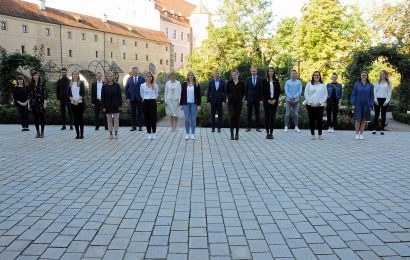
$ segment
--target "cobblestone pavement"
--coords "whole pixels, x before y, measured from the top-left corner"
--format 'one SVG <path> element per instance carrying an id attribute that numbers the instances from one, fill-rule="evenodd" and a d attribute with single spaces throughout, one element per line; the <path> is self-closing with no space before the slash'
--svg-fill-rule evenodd
<path id="1" fill-rule="evenodd" d="M 75 140 L 73 131 L 60 131 L 58 126 L 46 126 L 45 139 L 35 139 L 33 130 L 21 133 L 18 125 L 0 125 L 0 259 L 84 259 L 93 258 L 116 259 L 279 259 L 283 258 L 310 259 L 410 259 L 410 132 L 386 132 L 386 136 L 366 134 L 366 140 L 355 141 L 353 132 L 340 131 L 333 134 L 324 134 L 325 140 L 311 141 L 307 130 L 299 134 L 291 130 L 287 133 L 277 129 L 274 140 L 266 140 L 264 133 L 241 131 L 240 141 L 229 141 L 227 128 L 221 133 L 211 133 L 210 129 L 198 129 L 196 140 L 184 141 L 182 130 L 172 134 L 169 128 L 160 128 L 154 141 L 147 140 L 144 132 L 129 132 L 129 128 L 120 128 L 120 140 L 109 140 L 105 132 L 86 127 L 85 140 Z"/>

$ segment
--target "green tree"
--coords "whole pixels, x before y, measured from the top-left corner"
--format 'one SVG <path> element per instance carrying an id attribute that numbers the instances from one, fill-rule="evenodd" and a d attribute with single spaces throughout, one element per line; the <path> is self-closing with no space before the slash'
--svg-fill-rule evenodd
<path id="1" fill-rule="evenodd" d="M 302 61 L 301 77 L 305 80 L 309 79 L 314 70 L 321 68 L 326 62 L 333 61 L 341 62 L 341 64 L 348 64 L 351 58 L 352 51 L 359 50 L 370 45 L 371 31 L 366 25 L 362 19 L 360 13 L 356 7 L 352 6 L 343 7 L 339 0 L 310 0 L 302 9 L 302 17 L 298 26 L 297 39 L 297 55 Z M 336 70 L 341 72 L 343 66 L 333 67 L 328 67 L 324 66 L 322 72 L 322 76 L 327 79 L 330 75 L 331 71 Z"/>

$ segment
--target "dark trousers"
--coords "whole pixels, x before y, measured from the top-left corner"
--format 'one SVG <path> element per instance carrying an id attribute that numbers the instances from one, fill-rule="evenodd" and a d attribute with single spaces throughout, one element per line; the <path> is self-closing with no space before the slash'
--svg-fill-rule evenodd
<path id="1" fill-rule="evenodd" d="M 35 125 L 37 132 L 40 132 L 40 126 L 41 128 L 41 132 L 44 132 L 45 124 L 45 113 L 43 112 L 34 112 L 33 110 L 33 113 Z"/>
<path id="2" fill-rule="evenodd" d="M 384 131 L 384 127 L 386 123 L 386 116 L 388 105 L 384 106 L 383 105 L 383 104 L 386 100 L 386 98 L 377 98 L 378 102 L 379 105 L 374 105 L 375 110 L 374 123 L 374 130 L 379 130 Z M 380 113 L 381 111 L 381 127 L 378 123 Z"/>
<path id="3" fill-rule="evenodd" d="M 81 104 L 75 105 L 71 104 L 71 107 L 74 119 L 74 123 L 77 136 L 83 136 L 84 128 L 84 103 L 79 103 Z"/>
<path id="4" fill-rule="evenodd" d="M 231 134 L 232 136 L 235 128 L 236 131 L 236 135 L 238 135 L 240 126 L 240 117 L 242 108 L 241 104 L 240 106 L 231 105 L 229 106 L 230 120 L 230 128 Z"/>
<path id="5" fill-rule="evenodd" d="M 323 124 L 323 117 L 324 107 L 320 106 L 321 107 L 312 107 L 308 105 L 306 105 L 309 116 L 309 127 L 311 132 L 311 136 L 315 134 L 315 126 L 317 126 L 318 131 L 318 135 L 320 135 L 322 134 Z"/>
<path id="6" fill-rule="evenodd" d="M 139 128 L 142 128 L 143 124 L 143 113 L 142 102 L 138 101 L 130 101 L 131 119 L 131 125 L 134 130 L 137 126 L 137 124 Z"/>
<path id="7" fill-rule="evenodd" d="M 326 110 L 327 116 L 327 120 L 328 126 L 333 128 L 336 126 L 337 126 L 338 105 L 338 101 L 328 101 L 327 104 Z"/>
<path id="8" fill-rule="evenodd" d="M 95 127 L 98 129 L 101 124 L 101 122 L 102 120 L 104 124 L 106 130 L 107 128 L 108 130 L 106 116 L 101 110 L 102 110 L 101 105 L 101 101 L 97 99 L 94 105 L 94 111 Z M 103 117 L 101 121 L 100 115 L 101 112 L 103 115 Z"/>
<path id="9" fill-rule="evenodd" d="M 149 134 L 154 133 L 156 133 L 157 112 L 157 104 L 155 99 L 145 99 L 142 104 L 145 121 L 146 127 L 147 127 L 147 131 Z"/>
<path id="10" fill-rule="evenodd" d="M 252 112 L 254 108 L 255 110 L 255 124 L 256 128 L 259 128 L 260 126 L 259 109 L 259 101 L 249 101 L 247 102 L 248 116 L 248 128 L 251 128 L 251 122 Z"/>
<path id="11" fill-rule="evenodd" d="M 71 104 L 69 102 L 65 102 L 61 101 L 60 104 L 61 121 L 63 126 L 67 125 L 66 124 L 66 108 L 69 116 L 69 125 L 71 126 L 73 123 L 73 114 L 71 108 Z"/>
<path id="12" fill-rule="evenodd" d="M 213 131 L 215 128 L 215 118 L 216 112 L 218 115 L 218 129 L 221 129 L 222 127 L 223 111 L 223 107 L 222 103 L 211 103 L 211 126 Z"/>
<path id="13" fill-rule="evenodd" d="M 278 105 L 277 101 L 274 105 L 272 105 L 266 102 L 264 103 L 265 119 L 265 125 L 266 131 L 268 134 L 272 134 L 274 129 L 275 129 L 276 118 L 276 114 Z"/>
<path id="14" fill-rule="evenodd" d="M 29 111 L 27 106 L 22 106 L 18 104 L 16 105 L 19 115 L 20 115 L 20 119 L 22 127 L 23 128 L 29 128 Z"/>

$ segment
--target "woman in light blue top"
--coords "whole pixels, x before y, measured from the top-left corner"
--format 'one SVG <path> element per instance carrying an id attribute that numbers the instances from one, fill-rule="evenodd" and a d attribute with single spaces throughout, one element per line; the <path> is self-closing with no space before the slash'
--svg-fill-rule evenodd
<path id="1" fill-rule="evenodd" d="M 364 140 L 363 134 L 365 126 L 366 121 L 370 121 L 370 112 L 373 108 L 374 104 L 374 89 L 373 85 L 369 81 L 368 74 L 365 70 L 361 74 L 359 81 L 355 83 L 352 93 L 351 98 L 352 109 L 355 111 L 353 117 L 355 121 L 355 128 L 356 132 L 355 139 L 358 140 Z"/>

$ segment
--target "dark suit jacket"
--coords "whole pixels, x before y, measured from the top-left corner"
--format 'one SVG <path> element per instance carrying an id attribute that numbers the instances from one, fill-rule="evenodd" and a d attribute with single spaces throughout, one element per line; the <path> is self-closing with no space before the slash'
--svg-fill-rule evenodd
<path id="1" fill-rule="evenodd" d="M 57 81 L 56 88 L 56 96 L 57 100 L 58 100 L 64 103 L 64 102 L 68 102 L 69 104 L 70 100 L 68 94 L 68 92 L 70 84 L 70 79 L 69 79 L 66 77 L 62 77 Z"/>
<path id="2" fill-rule="evenodd" d="M 187 82 L 184 82 L 182 85 L 181 90 L 181 94 L 180 105 L 186 105 L 187 103 L 187 86 L 188 86 Z M 201 104 L 201 89 L 199 84 L 197 84 L 194 86 L 195 98 L 195 102 L 197 106 L 200 106 Z"/>
<path id="3" fill-rule="evenodd" d="M 249 102 L 258 102 L 262 100 L 263 99 L 262 92 L 262 78 L 261 78 L 257 76 L 256 79 L 256 84 L 257 85 L 253 86 L 252 77 L 253 76 L 249 77 L 248 77 L 245 82 L 245 100 Z"/>
<path id="4" fill-rule="evenodd" d="M 79 94 L 82 98 L 82 101 L 84 105 L 85 103 L 85 86 L 83 81 L 80 81 L 79 84 L 80 90 Z M 68 87 L 68 97 L 71 98 L 72 96 L 71 87 Z"/>
<path id="5" fill-rule="evenodd" d="M 115 113 L 119 113 L 119 108 L 122 107 L 122 101 L 121 88 L 119 84 L 115 82 L 114 82 L 112 86 L 108 85 L 105 83 L 102 88 L 101 98 L 101 105 L 102 109 L 106 109 L 106 113 L 108 114 Z"/>
<path id="6" fill-rule="evenodd" d="M 263 88 L 262 86 L 263 92 L 263 99 L 266 103 L 268 100 L 272 100 L 270 93 L 270 84 L 267 79 L 263 79 Z M 280 85 L 279 81 L 277 79 L 273 81 L 274 89 L 274 95 L 273 99 L 277 102 L 279 101 L 279 97 L 281 92 Z"/>
<path id="7" fill-rule="evenodd" d="M 134 82 L 134 77 L 131 75 L 127 80 L 125 87 L 125 96 L 126 100 L 137 101 L 141 102 L 142 100 L 142 98 L 140 92 L 140 88 L 143 83 L 145 83 L 145 78 L 141 76 L 138 76 L 138 80 L 136 84 Z"/>
<path id="8" fill-rule="evenodd" d="M 97 100 L 97 81 L 93 82 L 93 83 L 91 87 L 91 98 L 92 104 L 96 104 Z M 106 83 L 102 82 L 104 86 L 104 84 Z"/>
<path id="9" fill-rule="evenodd" d="M 221 103 L 226 102 L 226 90 L 225 83 L 224 81 L 220 79 L 219 81 L 219 85 L 218 90 L 216 90 L 215 79 L 213 79 L 209 81 L 207 95 L 207 102 L 213 104 L 217 103 Z"/>

